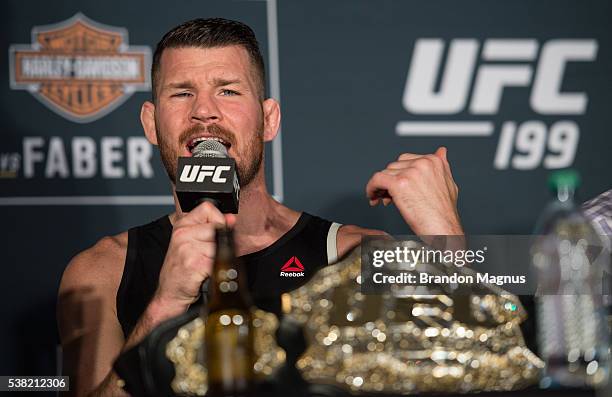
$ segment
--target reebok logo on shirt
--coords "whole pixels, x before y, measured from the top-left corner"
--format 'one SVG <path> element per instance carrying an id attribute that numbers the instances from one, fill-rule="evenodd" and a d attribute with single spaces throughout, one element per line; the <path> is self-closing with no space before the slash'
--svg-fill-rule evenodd
<path id="1" fill-rule="evenodd" d="M 282 267 L 280 273 L 280 277 L 304 277 L 304 267 L 296 256 L 292 256 Z"/>

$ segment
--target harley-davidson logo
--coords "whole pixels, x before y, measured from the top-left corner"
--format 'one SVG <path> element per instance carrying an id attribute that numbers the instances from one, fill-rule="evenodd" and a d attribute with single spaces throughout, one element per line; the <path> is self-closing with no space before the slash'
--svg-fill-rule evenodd
<path id="1" fill-rule="evenodd" d="M 32 29 L 32 45 L 15 44 L 10 47 L 9 53 L 11 89 L 26 90 L 34 96 L 53 111 L 74 122 L 83 123 L 91 122 L 104 116 L 119 106 L 135 92 L 150 90 L 150 81 L 151 49 L 147 46 L 128 46 L 128 31 L 124 28 L 108 26 L 96 22 L 77 12 L 72 18 L 56 24 L 36 27 Z"/>

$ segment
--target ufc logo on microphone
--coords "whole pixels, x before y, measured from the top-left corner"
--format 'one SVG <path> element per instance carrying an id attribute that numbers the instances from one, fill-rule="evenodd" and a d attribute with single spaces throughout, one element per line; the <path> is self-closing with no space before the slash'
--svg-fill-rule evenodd
<path id="1" fill-rule="evenodd" d="M 224 183 L 227 181 L 227 177 L 222 177 L 222 173 L 232 170 L 230 166 L 199 165 L 192 165 L 188 164 L 184 166 L 179 179 L 180 182 L 203 182 L 206 177 L 212 177 L 211 179 L 213 183 Z"/>

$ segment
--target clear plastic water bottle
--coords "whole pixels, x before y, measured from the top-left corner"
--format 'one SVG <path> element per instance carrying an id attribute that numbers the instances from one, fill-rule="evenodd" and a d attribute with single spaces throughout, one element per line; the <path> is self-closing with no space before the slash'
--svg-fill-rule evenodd
<path id="1" fill-rule="evenodd" d="M 606 313 L 602 300 L 603 294 L 603 272 L 607 267 L 608 255 L 601 239 L 574 203 L 574 194 L 579 184 L 579 174 L 572 170 L 555 171 L 548 180 L 555 197 L 545 209 L 536 227 L 535 240 L 532 249 L 532 263 L 538 282 L 538 289 L 535 296 L 538 344 L 540 356 L 546 363 L 546 371 L 541 381 L 540 387 L 604 387 L 609 380 L 609 340 Z"/>

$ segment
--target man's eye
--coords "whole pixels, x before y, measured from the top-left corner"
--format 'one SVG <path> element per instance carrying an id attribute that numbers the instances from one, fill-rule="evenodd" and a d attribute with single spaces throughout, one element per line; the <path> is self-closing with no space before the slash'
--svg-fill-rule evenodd
<path id="1" fill-rule="evenodd" d="M 187 92 L 178 92 L 180 93 L 176 93 L 171 96 L 173 97 L 186 97 L 191 96 L 191 93 Z"/>
<path id="2" fill-rule="evenodd" d="M 239 93 L 235 91 L 227 89 L 223 89 L 221 92 L 222 95 L 225 96 L 234 96 L 239 95 Z"/>

